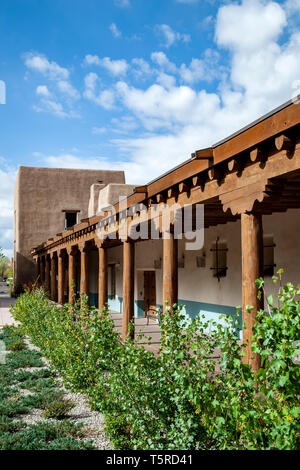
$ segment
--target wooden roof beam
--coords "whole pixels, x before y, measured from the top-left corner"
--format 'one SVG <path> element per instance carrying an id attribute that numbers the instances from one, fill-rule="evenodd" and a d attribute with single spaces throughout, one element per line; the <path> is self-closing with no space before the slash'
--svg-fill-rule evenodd
<path id="1" fill-rule="evenodd" d="M 285 150 L 289 151 L 293 150 L 295 144 L 294 144 L 293 140 L 288 137 L 287 135 L 283 134 L 281 134 L 275 138 L 275 146 L 278 151 Z"/>
<path id="2" fill-rule="evenodd" d="M 214 163 L 216 164 L 248 150 L 251 146 L 258 146 L 264 141 L 282 133 L 284 134 L 293 127 L 300 124 L 300 99 L 296 102 L 291 102 L 284 104 L 282 108 L 278 110 L 274 110 L 270 115 L 265 116 L 229 137 L 226 140 L 216 144 L 213 148 Z"/>
<path id="3" fill-rule="evenodd" d="M 141 185 L 143 186 L 138 186 L 134 188 L 134 193 L 142 193 L 147 194 L 147 185 Z"/>

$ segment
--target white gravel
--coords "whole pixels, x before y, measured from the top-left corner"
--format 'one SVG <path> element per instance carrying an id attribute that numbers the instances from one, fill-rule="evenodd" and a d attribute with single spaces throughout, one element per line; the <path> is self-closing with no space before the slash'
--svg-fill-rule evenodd
<path id="1" fill-rule="evenodd" d="M 106 450 L 111 449 L 110 443 L 106 437 L 104 431 L 104 426 L 105 422 L 102 414 L 96 411 L 91 411 L 91 410 L 86 397 L 84 395 L 77 393 L 68 392 L 65 394 L 65 398 L 75 403 L 75 407 L 70 410 L 68 416 L 77 423 L 83 423 L 84 425 L 83 432 L 91 439 L 98 450 Z"/>
<path id="2" fill-rule="evenodd" d="M 71 392 L 64 387 L 62 379 L 59 377 L 55 377 L 55 381 L 57 385 L 57 390 L 62 390 L 64 393 L 64 399 L 69 400 L 76 405 L 71 409 L 65 417 L 77 424 L 82 423 L 83 425 L 82 431 L 85 435 L 85 439 L 92 441 L 97 450 L 108 450 L 112 449 L 104 431 L 104 426 L 105 422 L 104 417 L 101 413 L 91 410 L 86 395 Z M 39 423 L 45 421 L 44 410 L 38 409 L 33 409 L 28 414 L 17 416 L 16 421 L 21 420 L 29 425 Z M 43 369 L 43 367 L 30 367 L 17 369 L 32 372 Z M 28 349 L 39 351 L 37 347 L 31 344 L 27 338 L 25 341 Z M 29 395 L 33 393 L 25 389 L 19 388 L 19 393 L 23 395 Z M 43 359 L 45 366 L 51 368 L 49 361 L 44 358 Z M 47 419 L 46 421 L 55 423 L 57 421 L 53 419 Z"/>

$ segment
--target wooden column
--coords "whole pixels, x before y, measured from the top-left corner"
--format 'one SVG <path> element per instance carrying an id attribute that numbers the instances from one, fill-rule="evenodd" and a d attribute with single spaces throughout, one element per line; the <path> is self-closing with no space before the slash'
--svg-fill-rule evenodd
<path id="1" fill-rule="evenodd" d="M 50 271 L 51 267 L 50 264 L 50 260 L 49 255 L 46 255 L 45 264 L 45 289 L 47 293 L 50 293 Z"/>
<path id="2" fill-rule="evenodd" d="M 35 259 L 35 283 L 39 283 L 40 281 L 40 258 L 38 257 L 36 258 Z"/>
<path id="3" fill-rule="evenodd" d="M 68 267 L 69 283 L 69 303 L 74 304 L 75 300 L 74 296 L 76 289 L 75 287 L 76 283 L 76 250 L 73 248 L 69 249 L 68 250 L 68 259 L 69 263 Z"/>
<path id="4" fill-rule="evenodd" d="M 128 326 L 130 322 L 134 317 L 134 254 L 135 252 L 134 247 L 134 243 L 130 241 L 124 241 L 123 244 L 123 307 L 122 330 L 122 338 L 124 341 L 128 333 Z"/>
<path id="5" fill-rule="evenodd" d="M 79 245 L 79 249 L 81 253 L 81 260 L 80 279 L 80 294 L 85 296 L 89 296 L 89 274 L 88 253 L 85 244 Z"/>
<path id="6" fill-rule="evenodd" d="M 100 311 L 107 306 L 108 300 L 108 276 L 107 253 L 107 249 L 102 245 L 98 245 L 99 261 L 98 284 L 98 307 Z"/>
<path id="7" fill-rule="evenodd" d="M 170 233 L 170 238 L 163 238 L 163 307 L 165 312 L 166 301 L 169 303 L 166 305 L 172 308 L 173 304 L 178 304 L 178 240 L 174 238 L 174 234 Z"/>
<path id="8" fill-rule="evenodd" d="M 42 256 L 40 259 L 40 269 L 41 281 L 41 285 L 44 289 L 45 287 L 45 258 Z"/>
<path id="9" fill-rule="evenodd" d="M 263 275 L 263 237 L 262 218 L 261 214 L 245 213 L 241 215 L 242 262 L 242 303 L 243 319 L 245 323 L 245 327 L 243 330 L 243 340 L 246 344 L 244 362 L 251 365 L 254 371 L 258 370 L 260 366 L 260 356 L 252 352 L 251 345 L 252 330 L 255 318 L 259 309 L 263 308 L 263 299 L 258 300 L 257 295 L 258 291 L 255 285 L 255 280 Z M 247 305 L 254 307 L 251 313 L 247 313 L 246 308 Z"/>
<path id="10" fill-rule="evenodd" d="M 65 270 L 64 256 L 61 250 L 58 255 L 58 303 L 62 305 L 64 304 L 64 288 Z"/>
<path id="11" fill-rule="evenodd" d="M 56 255 L 57 254 L 53 253 L 51 255 L 51 299 L 52 301 L 56 301 L 57 290 L 56 285 Z"/>

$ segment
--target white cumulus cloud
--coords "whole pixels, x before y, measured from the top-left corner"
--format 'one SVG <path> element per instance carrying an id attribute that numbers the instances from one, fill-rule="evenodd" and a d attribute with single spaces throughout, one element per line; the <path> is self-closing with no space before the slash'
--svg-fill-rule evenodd
<path id="1" fill-rule="evenodd" d="M 59 117 L 78 117 L 78 113 L 73 108 L 73 102 L 78 100 L 80 96 L 79 92 L 71 85 L 69 78 L 69 70 L 50 60 L 43 54 L 26 53 L 23 57 L 26 67 L 30 70 L 42 74 L 47 79 L 48 79 L 51 86 L 51 93 L 47 85 L 39 85 L 36 89 L 36 94 L 39 98 L 39 102 L 32 107 L 37 112 L 44 112 L 52 114 Z M 58 99 L 54 90 L 60 93 L 60 99 Z M 60 102 L 62 99 L 63 103 Z"/>
<path id="2" fill-rule="evenodd" d="M 159 24 L 161 25 L 156 25 L 156 29 L 157 33 L 163 37 L 164 41 L 164 45 L 168 48 L 176 42 L 181 41 L 185 43 L 190 42 L 191 38 L 189 34 L 184 34 L 174 31 L 169 25 L 165 24 Z"/>
<path id="3" fill-rule="evenodd" d="M 41 85 L 36 88 L 36 94 L 40 96 L 48 97 L 52 95 L 51 94 L 48 89 L 48 87 L 44 85 Z"/>
<path id="4" fill-rule="evenodd" d="M 267 0 L 241 0 L 237 2 L 223 2 L 212 24 L 215 29 L 215 47 L 184 63 L 175 63 L 162 51 L 153 52 L 149 62 L 144 58 L 134 58 L 124 69 L 129 74 L 114 73 L 110 88 L 105 89 L 98 75 L 92 72 L 85 77 L 84 97 L 109 110 L 118 105 L 118 113 L 106 128 L 98 128 L 91 131 L 100 135 L 107 131 L 122 132 L 122 137 L 107 141 L 112 146 L 114 155 L 118 155 L 118 161 L 111 161 L 111 149 L 106 156 L 85 159 L 77 155 L 55 155 L 48 157 L 46 163 L 56 167 L 63 163 L 66 167 L 125 168 L 129 182 L 143 184 L 188 158 L 195 149 L 206 147 L 227 136 L 295 95 L 300 87 L 300 32 L 288 27 L 287 4 Z M 90 55 L 84 63 L 103 67 L 103 59 Z M 218 80 L 213 92 L 207 89 L 204 81 L 213 79 Z M 133 85 L 131 80 L 134 75 L 149 81 L 136 80 Z M 107 58 L 106 63 L 110 65 L 113 59 Z M 138 138 L 135 133 L 138 128 Z"/>
<path id="5" fill-rule="evenodd" d="M 72 110 L 68 111 L 64 109 L 63 105 L 59 102 L 52 99 L 50 99 L 42 98 L 39 104 L 38 105 L 34 105 L 33 108 L 36 112 L 47 112 L 61 118 L 66 118 L 68 117 L 73 118 L 78 117 L 78 114 Z"/>
<path id="6" fill-rule="evenodd" d="M 49 78 L 54 80 L 61 79 L 65 80 L 69 78 L 69 72 L 66 68 L 62 67 L 53 61 L 49 61 L 46 56 L 42 54 L 26 53 L 24 57 L 25 64 L 30 70 L 38 72 Z"/>
<path id="7" fill-rule="evenodd" d="M 58 90 L 69 97 L 75 100 L 78 100 L 80 97 L 80 95 L 78 91 L 72 86 L 70 82 L 63 80 L 61 80 L 57 82 L 57 84 Z"/>
<path id="8" fill-rule="evenodd" d="M 107 89 L 98 91 L 98 88 L 100 84 L 100 79 L 96 73 L 89 73 L 85 78 L 85 90 L 83 94 L 85 98 L 106 109 L 109 110 L 114 108 L 115 100 L 115 94 L 113 90 Z"/>
<path id="9" fill-rule="evenodd" d="M 170 61 L 164 52 L 160 51 L 158 52 L 153 52 L 151 55 L 151 60 L 162 68 L 163 68 L 167 71 L 172 73 L 176 73 L 177 72 L 177 68 L 175 64 Z"/>
<path id="10" fill-rule="evenodd" d="M 291 15 L 296 13 L 300 13 L 300 0 L 287 0 L 284 5 L 284 7 L 288 13 L 289 14 Z"/>
<path id="11" fill-rule="evenodd" d="M 112 74 L 113 76 L 124 75 L 126 74 L 128 67 L 127 61 L 123 59 L 119 60 L 112 60 L 112 59 L 108 57 L 100 58 L 96 55 L 91 55 L 89 54 L 85 56 L 84 64 L 89 65 L 95 65 L 100 66 L 104 68 Z"/>
<path id="12" fill-rule="evenodd" d="M 115 38 L 121 37 L 122 34 L 121 31 L 120 31 L 115 23 L 111 23 L 110 27 L 109 28 Z"/>
<path id="13" fill-rule="evenodd" d="M 16 169 L 10 167 L 7 159 L 0 157 L 0 162 L 1 166 L 0 171 L 0 205 L 1 209 L 0 216 L 0 246 L 3 250 L 4 254 L 10 258 L 13 256 L 12 242 L 14 237 L 13 236 L 13 211 L 14 191 L 14 187 L 16 175 Z"/>
<path id="14" fill-rule="evenodd" d="M 216 38 L 217 42 L 220 46 L 227 47 L 235 51 L 251 52 L 260 50 L 277 40 L 283 29 L 286 24 L 286 15 L 283 9 L 278 3 L 272 2 L 266 3 L 260 0 L 243 0 L 241 4 L 231 4 L 223 6 L 219 9 L 217 17 Z"/>

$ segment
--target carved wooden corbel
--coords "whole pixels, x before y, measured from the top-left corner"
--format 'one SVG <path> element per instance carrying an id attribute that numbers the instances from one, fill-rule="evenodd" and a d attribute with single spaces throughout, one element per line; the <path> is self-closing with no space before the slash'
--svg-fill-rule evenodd
<path id="1" fill-rule="evenodd" d="M 275 146 L 278 151 L 285 150 L 289 151 L 293 150 L 294 146 L 294 143 L 290 138 L 283 134 L 281 134 L 275 138 Z"/>
<path id="2" fill-rule="evenodd" d="M 220 199 L 222 203 L 224 212 L 230 210 L 233 215 L 241 214 L 247 212 L 251 212 L 255 203 L 258 202 L 262 202 L 266 196 L 265 191 L 267 183 L 267 180 L 263 180 L 241 188 L 236 189 L 220 195 Z"/>

